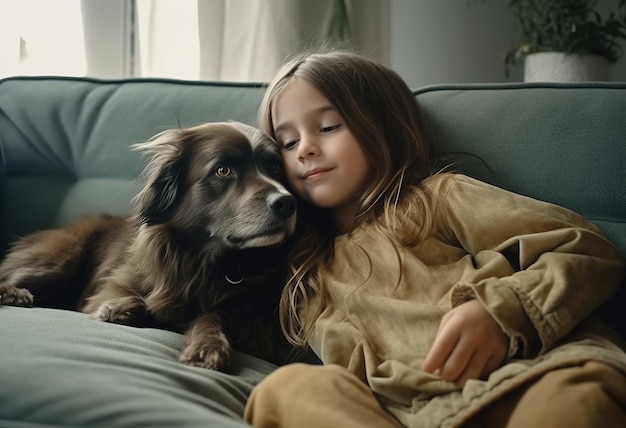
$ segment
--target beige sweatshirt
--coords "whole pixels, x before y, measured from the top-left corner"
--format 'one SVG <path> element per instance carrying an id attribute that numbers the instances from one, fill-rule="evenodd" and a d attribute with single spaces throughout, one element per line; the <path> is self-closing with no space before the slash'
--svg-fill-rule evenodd
<path id="1" fill-rule="evenodd" d="M 341 364 L 366 381 L 391 412 L 407 426 L 424 428 L 458 426 L 483 406 L 525 381 L 552 369 L 591 360 L 602 361 L 617 367 L 626 374 L 626 354 L 614 342 L 620 341 L 605 325 L 587 316 L 614 293 L 621 278 L 624 260 L 617 250 L 593 225 L 569 210 L 512 193 L 462 175 L 440 174 L 427 179 L 425 184 L 434 197 L 435 227 L 433 236 L 412 249 L 388 241 L 367 228 L 336 238 L 334 263 L 322 275 L 330 294 L 330 301 L 316 322 L 311 346 L 325 364 Z M 421 370 L 422 362 L 434 340 L 442 316 L 453 307 L 473 298 L 479 299 L 511 339 L 510 359 L 486 380 L 469 380 L 463 390 Z"/>

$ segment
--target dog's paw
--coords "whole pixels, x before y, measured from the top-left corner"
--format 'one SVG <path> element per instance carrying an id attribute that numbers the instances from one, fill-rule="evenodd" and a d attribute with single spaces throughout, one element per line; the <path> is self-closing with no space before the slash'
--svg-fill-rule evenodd
<path id="1" fill-rule="evenodd" d="M 228 367 L 232 354 L 232 348 L 224 336 L 223 340 L 220 338 L 215 338 L 209 341 L 203 343 L 197 342 L 188 344 L 184 350 L 180 358 L 180 362 L 188 365 L 201 367 L 209 369 L 222 370 Z"/>
<path id="2" fill-rule="evenodd" d="M 34 302 L 34 297 L 28 290 L 23 288 L 19 288 L 12 286 L 0 285 L 0 305 L 6 305 L 24 307 L 32 307 Z"/>
<path id="3" fill-rule="evenodd" d="M 128 296 L 123 298 L 111 299 L 104 302 L 91 314 L 91 318 L 96 320 L 113 323 L 134 326 L 141 326 L 145 321 L 147 314 L 147 309 L 144 302 L 139 298 L 132 296 Z"/>

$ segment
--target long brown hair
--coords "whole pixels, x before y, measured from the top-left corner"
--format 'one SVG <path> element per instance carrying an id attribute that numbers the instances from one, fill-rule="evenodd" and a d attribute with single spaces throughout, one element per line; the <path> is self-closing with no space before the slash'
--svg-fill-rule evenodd
<path id="1" fill-rule="evenodd" d="M 272 114 L 273 102 L 291 80 L 300 79 L 314 86 L 332 103 L 361 146 L 372 168 L 373 177 L 360 198 L 360 206 L 352 230 L 365 224 L 374 226 L 394 241 L 407 245 L 416 244 L 428 234 L 432 220 L 429 210 L 429 196 L 420 186 L 423 179 L 432 174 L 433 148 L 424 137 L 421 128 L 421 120 L 416 100 L 406 83 L 396 72 L 364 56 L 349 51 L 333 51 L 299 55 L 284 65 L 269 84 L 259 111 L 259 126 L 275 139 Z M 325 211 L 301 201 L 298 211 L 299 218 L 295 245 L 289 257 L 291 277 L 284 290 L 281 302 L 281 320 L 285 334 L 294 344 L 305 345 L 312 332 L 314 321 L 325 306 L 326 292 L 318 271 L 333 259 L 334 240 L 337 232 Z M 414 218 L 416 210 L 423 213 L 419 228 L 402 213 L 412 212 Z"/>

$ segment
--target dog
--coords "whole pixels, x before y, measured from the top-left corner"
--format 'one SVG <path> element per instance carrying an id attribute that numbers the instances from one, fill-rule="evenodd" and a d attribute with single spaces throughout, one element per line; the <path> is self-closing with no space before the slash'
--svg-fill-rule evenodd
<path id="1" fill-rule="evenodd" d="M 186 341 L 180 360 L 186 364 L 220 370 L 227 369 L 234 348 L 277 363 L 285 362 L 290 349 L 280 330 L 277 309 L 284 281 L 284 255 L 296 221 L 296 201 L 285 187 L 280 149 L 273 140 L 255 128 L 238 122 L 215 122 L 188 128 L 170 129 L 133 148 L 150 157 L 142 175 L 146 184 L 134 199 L 134 211 L 128 218 L 102 214 L 89 216 L 61 228 L 35 232 L 16 241 L 0 266 L 0 305 L 33 306 L 36 298 L 37 306 L 77 310 L 88 313 L 97 320 L 134 326 L 158 326 L 184 333 Z"/>

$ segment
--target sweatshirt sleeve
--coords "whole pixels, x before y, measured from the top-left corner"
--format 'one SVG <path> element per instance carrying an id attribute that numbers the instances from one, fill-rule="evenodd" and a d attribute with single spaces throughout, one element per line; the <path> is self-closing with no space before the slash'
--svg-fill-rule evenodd
<path id="1" fill-rule="evenodd" d="M 479 299 L 511 339 L 511 355 L 517 351 L 527 358 L 546 351 L 613 295 L 619 285 L 624 266 L 624 259 L 615 246 L 602 236 L 598 229 L 579 215 L 565 208 L 519 195 L 461 175 L 453 175 L 445 189 L 444 203 L 438 215 L 444 226 L 440 231 L 446 238 L 463 247 L 471 256 L 475 265 L 492 264 L 488 272 L 500 272 L 494 276 L 461 279 L 452 289 L 452 305 L 456 306 L 470 299 Z"/>

